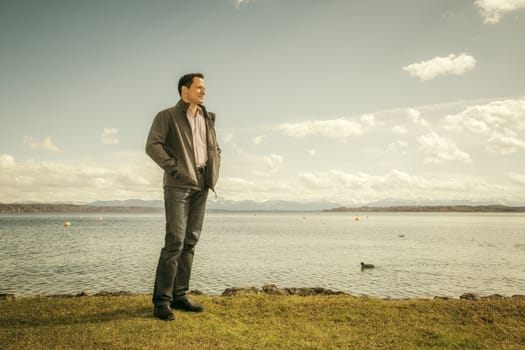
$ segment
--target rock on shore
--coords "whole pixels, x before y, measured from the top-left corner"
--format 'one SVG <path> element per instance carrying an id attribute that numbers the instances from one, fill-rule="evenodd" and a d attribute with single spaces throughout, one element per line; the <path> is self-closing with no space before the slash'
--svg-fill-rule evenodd
<path id="1" fill-rule="evenodd" d="M 303 288 L 280 288 L 273 284 L 269 284 L 263 286 L 259 289 L 255 287 L 243 288 L 227 288 L 222 294 L 222 296 L 230 296 L 245 293 L 264 293 L 272 295 L 296 295 L 301 296 L 324 295 L 348 295 L 348 293 L 326 289 L 321 287 Z"/>
<path id="2" fill-rule="evenodd" d="M 249 293 L 274 295 L 291 296 L 346 295 L 352 295 L 345 292 L 332 290 L 321 287 L 284 288 L 280 288 L 273 284 L 267 284 L 260 288 L 254 287 L 233 287 L 225 289 L 221 295 L 226 297 Z M 94 294 L 83 292 L 76 294 L 39 295 L 35 295 L 31 297 L 74 298 L 87 296 L 106 297 L 133 296 L 144 295 L 125 291 L 111 292 L 113 291 L 101 291 Z M 507 298 L 515 298 L 520 299 L 525 298 L 525 295 L 513 295 L 509 297 L 498 294 L 494 294 L 486 296 L 481 296 L 477 293 L 468 292 L 461 295 L 459 299 L 471 301 L 491 300 Z M 12 300 L 18 297 L 14 294 L 0 293 L 0 300 Z M 189 295 L 204 295 L 204 293 L 198 290 L 190 290 Z M 454 299 L 453 297 L 445 296 L 435 296 L 434 299 L 444 299 L 442 300 Z M 386 300 L 397 300 L 394 298 L 383 298 Z"/>

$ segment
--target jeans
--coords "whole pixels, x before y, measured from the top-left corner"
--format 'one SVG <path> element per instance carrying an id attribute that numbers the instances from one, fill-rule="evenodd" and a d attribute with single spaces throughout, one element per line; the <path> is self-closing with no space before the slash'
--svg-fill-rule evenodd
<path id="1" fill-rule="evenodd" d="M 161 251 L 157 267 L 152 303 L 156 305 L 168 304 L 173 300 L 184 296 L 188 291 L 195 248 L 200 236 L 203 223 L 208 192 L 208 188 L 204 187 L 204 176 L 199 173 L 200 190 L 171 187 L 165 187 L 164 192 L 166 224 L 165 244 Z"/>

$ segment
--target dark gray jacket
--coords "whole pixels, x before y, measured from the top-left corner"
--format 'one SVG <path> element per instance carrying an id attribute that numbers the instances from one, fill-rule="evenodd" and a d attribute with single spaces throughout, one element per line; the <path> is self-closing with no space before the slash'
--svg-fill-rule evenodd
<path id="1" fill-rule="evenodd" d="M 193 138 L 190 125 L 186 114 L 189 104 L 180 99 L 175 106 L 162 111 L 157 114 L 152 124 L 146 143 L 146 152 L 164 171 L 164 186 L 199 189 L 195 163 L 195 158 L 193 146 Z M 219 175 L 220 159 L 220 149 L 217 142 L 214 126 L 215 120 L 215 114 L 207 111 L 204 106 L 200 105 L 203 111 L 206 127 L 208 157 L 206 175 L 206 186 L 214 190 Z"/>

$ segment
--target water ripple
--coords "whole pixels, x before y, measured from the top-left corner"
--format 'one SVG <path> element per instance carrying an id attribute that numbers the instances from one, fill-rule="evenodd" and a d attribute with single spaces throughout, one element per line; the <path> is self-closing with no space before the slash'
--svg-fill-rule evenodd
<path id="1" fill-rule="evenodd" d="M 357 223 L 345 214 L 316 213 L 258 214 L 212 214 L 207 216 L 203 234 L 197 247 L 191 287 L 209 294 L 220 294 L 227 287 L 256 286 L 272 283 L 285 287 L 324 287 L 360 295 L 401 298 L 412 297 L 430 297 L 437 295 L 458 296 L 467 291 L 474 291 L 483 294 L 523 294 L 525 290 L 524 250 L 525 222 L 523 215 L 489 215 L 377 214 Z M 159 215 L 107 215 L 102 222 L 89 215 L 0 215 L 0 293 L 33 294 L 54 294 L 124 290 L 140 293 L 151 293 L 157 259 L 163 242 L 164 218 Z M 376 269 L 361 271 L 360 261 L 375 263 Z M 72 223 L 71 227 L 63 227 L 64 220 Z"/>

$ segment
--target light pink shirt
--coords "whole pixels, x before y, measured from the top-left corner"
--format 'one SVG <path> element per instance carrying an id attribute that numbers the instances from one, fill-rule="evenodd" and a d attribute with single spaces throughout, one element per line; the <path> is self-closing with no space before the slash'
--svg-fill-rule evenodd
<path id="1" fill-rule="evenodd" d="M 187 112 L 187 118 L 191 127 L 192 134 L 193 138 L 195 159 L 196 161 L 196 167 L 200 167 L 205 166 L 208 159 L 207 154 L 206 129 L 206 125 L 202 110 L 198 107 L 195 114 L 193 114 L 188 107 Z"/>

